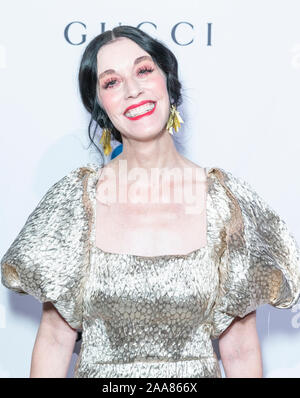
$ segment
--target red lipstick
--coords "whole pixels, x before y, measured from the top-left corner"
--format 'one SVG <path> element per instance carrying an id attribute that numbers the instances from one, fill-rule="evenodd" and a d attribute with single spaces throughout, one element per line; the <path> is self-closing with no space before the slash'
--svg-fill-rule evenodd
<path id="1" fill-rule="evenodd" d="M 134 104 L 125 109 L 124 114 L 125 116 L 125 113 L 129 110 L 140 106 L 145 104 L 149 102 L 154 103 L 155 101 L 148 100 L 144 100 L 137 104 Z"/>
<path id="2" fill-rule="evenodd" d="M 145 116 L 151 115 L 155 110 L 156 108 L 156 102 L 147 100 L 139 103 L 140 104 L 133 105 L 127 108 L 124 113 L 125 116 L 126 117 L 130 120 L 137 120 Z M 150 102 L 155 104 L 154 105 L 153 109 L 148 112 L 141 115 L 139 115 L 135 117 L 127 117 L 125 114 L 129 109 L 132 109 Z"/>

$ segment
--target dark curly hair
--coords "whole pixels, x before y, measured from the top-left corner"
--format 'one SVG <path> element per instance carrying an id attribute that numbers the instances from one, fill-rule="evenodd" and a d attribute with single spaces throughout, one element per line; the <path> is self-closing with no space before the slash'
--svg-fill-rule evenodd
<path id="1" fill-rule="evenodd" d="M 106 44 L 114 41 L 121 37 L 125 37 L 131 39 L 147 52 L 151 55 L 152 59 L 165 74 L 167 82 L 167 89 L 171 103 L 178 107 L 182 102 L 181 90 L 182 86 L 178 79 L 178 64 L 175 55 L 161 42 L 153 38 L 141 30 L 132 26 L 124 26 L 116 27 L 97 36 L 86 47 L 81 60 L 78 77 L 80 93 L 82 101 L 86 109 L 91 115 L 91 117 L 88 128 L 90 143 L 94 144 L 104 160 L 101 148 L 94 142 L 97 127 L 110 129 L 114 139 L 122 144 L 122 138 L 120 132 L 115 128 L 104 109 L 99 105 L 97 97 L 97 55 L 100 48 Z M 92 133 L 92 128 L 93 122 L 95 126 Z"/>

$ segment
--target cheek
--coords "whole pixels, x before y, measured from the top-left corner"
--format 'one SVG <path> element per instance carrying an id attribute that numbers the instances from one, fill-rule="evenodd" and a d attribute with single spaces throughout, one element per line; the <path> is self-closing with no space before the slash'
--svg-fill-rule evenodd
<path id="1" fill-rule="evenodd" d="M 119 96 L 114 93 L 110 92 L 110 90 L 109 88 L 106 93 L 106 91 L 102 94 L 101 99 L 102 106 L 103 106 L 108 113 L 113 113 L 115 109 L 117 109 L 118 106 L 120 102 L 119 97 Z M 113 89 L 111 90 L 112 92 L 113 90 Z"/>
<path id="2" fill-rule="evenodd" d="M 157 97 L 161 99 L 165 97 L 167 101 L 168 95 L 168 93 L 166 84 L 166 80 L 164 76 L 158 75 L 160 76 L 153 76 L 152 84 L 152 88 L 153 92 L 155 92 Z"/>

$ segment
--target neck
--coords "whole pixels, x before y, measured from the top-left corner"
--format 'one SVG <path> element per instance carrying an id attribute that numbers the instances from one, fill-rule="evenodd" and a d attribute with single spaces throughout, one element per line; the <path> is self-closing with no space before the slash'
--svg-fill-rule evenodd
<path id="1" fill-rule="evenodd" d="M 120 160 L 125 161 L 128 172 L 134 168 L 141 168 L 149 173 L 152 168 L 167 168 L 180 167 L 183 163 L 183 157 L 180 155 L 175 146 L 172 138 L 168 131 L 164 130 L 159 136 L 154 139 L 150 139 L 146 141 L 137 140 L 123 136 L 123 149 L 121 154 L 114 160 L 117 164 Z"/>

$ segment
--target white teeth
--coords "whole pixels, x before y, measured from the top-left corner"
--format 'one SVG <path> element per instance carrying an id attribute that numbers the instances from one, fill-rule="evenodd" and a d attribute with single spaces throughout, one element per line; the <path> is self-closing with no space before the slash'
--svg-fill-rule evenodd
<path id="1" fill-rule="evenodd" d="M 155 104 L 153 103 L 147 103 L 143 105 L 136 108 L 132 109 L 125 113 L 125 116 L 130 117 L 135 117 L 143 114 L 148 112 L 154 108 Z"/>

